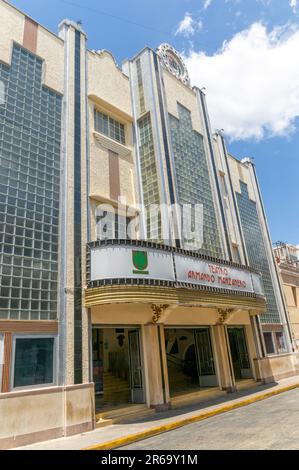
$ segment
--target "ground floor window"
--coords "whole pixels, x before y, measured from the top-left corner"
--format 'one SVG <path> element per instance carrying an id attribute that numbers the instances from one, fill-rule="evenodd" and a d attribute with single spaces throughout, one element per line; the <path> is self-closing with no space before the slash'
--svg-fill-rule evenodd
<path id="1" fill-rule="evenodd" d="M 283 354 L 288 352 L 285 340 L 284 332 L 282 331 L 269 331 L 263 333 L 266 349 L 266 351 L 268 355 L 277 354 Z"/>
<path id="2" fill-rule="evenodd" d="M 263 332 L 264 338 L 266 349 L 267 354 L 275 354 L 275 350 L 274 345 L 272 332 Z"/>
<path id="3" fill-rule="evenodd" d="M 55 381 L 54 373 L 55 353 L 55 337 L 26 337 L 14 337 L 13 364 L 12 371 L 13 375 L 12 384 L 13 388 L 34 386 L 41 385 L 53 385 Z"/>
<path id="4" fill-rule="evenodd" d="M 236 380 L 250 379 L 253 378 L 247 344 L 246 331 L 244 327 L 234 326 L 236 327 L 228 327 L 228 337 L 232 363 L 235 381 Z"/>
<path id="5" fill-rule="evenodd" d="M 282 354 L 287 352 L 287 349 L 285 341 L 284 333 L 281 331 L 279 332 L 275 332 L 275 339 L 276 349 L 278 354 Z"/>

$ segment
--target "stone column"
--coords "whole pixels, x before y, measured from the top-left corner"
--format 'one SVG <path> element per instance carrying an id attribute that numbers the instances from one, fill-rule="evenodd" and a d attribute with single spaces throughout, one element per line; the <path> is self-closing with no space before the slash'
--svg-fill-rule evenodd
<path id="1" fill-rule="evenodd" d="M 219 324 L 212 326 L 213 330 L 215 342 L 215 348 L 216 360 L 218 365 L 219 375 L 219 385 L 222 390 L 226 390 L 228 393 L 236 391 L 235 381 L 233 375 L 228 342 L 226 334 L 225 327 L 223 324 Z"/>
<path id="2" fill-rule="evenodd" d="M 257 351 L 256 350 L 256 346 L 255 342 L 254 333 L 251 325 L 246 325 L 245 328 L 246 335 L 247 341 L 248 353 L 253 376 L 254 380 L 259 380 L 260 376 L 259 370 L 256 367 L 256 361 L 258 357 Z"/>
<path id="3" fill-rule="evenodd" d="M 156 409 L 156 411 L 161 411 L 169 408 L 169 401 L 168 380 L 165 381 L 165 363 L 162 357 L 164 344 L 163 341 L 164 335 L 159 331 L 162 327 L 156 324 L 149 324 L 143 326 L 143 347 L 145 358 L 144 357 L 145 369 L 145 378 L 147 382 L 147 402 L 150 407 Z"/>

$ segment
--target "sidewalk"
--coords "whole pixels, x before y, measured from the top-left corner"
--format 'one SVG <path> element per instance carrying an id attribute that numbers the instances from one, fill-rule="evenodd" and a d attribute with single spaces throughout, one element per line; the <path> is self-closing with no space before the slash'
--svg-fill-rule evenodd
<path id="1" fill-rule="evenodd" d="M 295 388 L 299 388 L 299 377 L 293 377 L 281 381 L 275 384 L 261 385 L 245 390 L 231 394 L 229 394 L 224 397 L 182 408 L 156 414 L 138 421 L 112 425 L 92 431 L 74 436 L 48 441 L 17 448 L 24 450 L 100 450 L 117 448 L 123 445 L 127 444 L 171 430 L 222 413 L 259 401 Z"/>

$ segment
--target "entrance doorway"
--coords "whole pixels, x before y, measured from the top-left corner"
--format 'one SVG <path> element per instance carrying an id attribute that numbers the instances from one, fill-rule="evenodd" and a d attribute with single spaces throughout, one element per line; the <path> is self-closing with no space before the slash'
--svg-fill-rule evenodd
<path id="1" fill-rule="evenodd" d="M 249 357 L 247 345 L 246 340 L 246 336 L 244 327 L 228 327 L 228 335 L 231 354 L 233 368 L 235 379 L 236 380 L 248 379 L 253 378 Z"/>
<path id="2" fill-rule="evenodd" d="M 95 394 L 96 410 L 107 408 L 130 403 L 144 403 L 143 380 L 139 329 L 135 328 L 103 328 L 93 327 L 92 332 L 93 366 L 93 380 L 95 384 Z"/>
<path id="3" fill-rule="evenodd" d="M 188 328 L 172 329 L 165 329 L 165 343 L 168 371 L 170 394 L 172 396 L 183 393 L 199 390 L 206 387 L 214 387 L 218 385 L 215 369 L 214 360 L 209 327 L 203 327 L 195 329 Z"/>

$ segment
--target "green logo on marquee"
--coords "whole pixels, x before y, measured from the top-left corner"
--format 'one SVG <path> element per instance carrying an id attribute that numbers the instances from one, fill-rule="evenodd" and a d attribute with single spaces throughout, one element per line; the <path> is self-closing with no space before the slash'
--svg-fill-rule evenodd
<path id="1" fill-rule="evenodd" d="M 147 270 L 148 266 L 148 253 L 145 251 L 137 251 L 133 250 L 132 253 L 133 266 L 137 269 L 133 270 L 133 274 L 144 275 L 148 275 L 149 271 Z"/>

